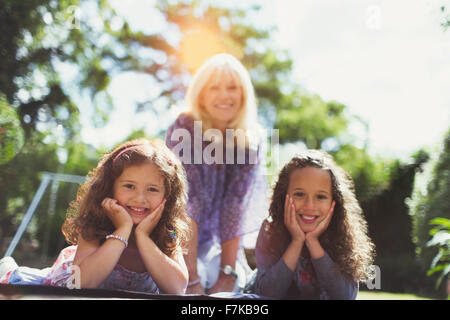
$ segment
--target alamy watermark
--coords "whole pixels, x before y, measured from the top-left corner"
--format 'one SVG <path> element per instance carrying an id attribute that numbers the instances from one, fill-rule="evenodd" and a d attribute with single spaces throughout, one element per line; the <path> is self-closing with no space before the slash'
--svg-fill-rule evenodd
<path id="1" fill-rule="evenodd" d="M 80 289 L 81 287 L 81 273 L 80 269 L 78 265 L 74 265 L 72 264 L 69 268 L 70 277 L 69 278 L 66 284 L 67 288 L 72 289 Z"/>
<path id="2" fill-rule="evenodd" d="M 379 5 L 372 5 L 366 8 L 366 27 L 371 30 L 381 30 L 382 26 L 382 11 Z"/>
<path id="3" fill-rule="evenodd" d="M 366 282 L 366 285 L 369 290 L 375 290 L 373 289 L 380 290 L 381 288 L 381 270 L 379 266 L 377 265 L 372 265 L 368 267 L 368 278 Z"/>
<path id="4" fill-rule="evenodd" d="M 269 167 L 273 166 L 277 168 L 279 161 L 279 129 L 274 129 L 270 131 L 263 129 L 257 133 L 251 130 L 244 131 L 243 129 L 226 129 L 224 136 L 220 130 L 212 128 L 204 131 L 202 129 L 202 121 L 194 121 L 194 128 L 192 134 L 189 130 L 182 128 L 178 128 L 174 130 L 169 138 L 171 142 L 178 142 L 172 149 L 173 153 L 185 164 L 258 164 L 258 152 L 261 157 L 265 157 L 267 151 L 270 151 L 269 159 L 270 159 Z M 204 148 L 203 147 L 203 142 L 210 142 Z"/>

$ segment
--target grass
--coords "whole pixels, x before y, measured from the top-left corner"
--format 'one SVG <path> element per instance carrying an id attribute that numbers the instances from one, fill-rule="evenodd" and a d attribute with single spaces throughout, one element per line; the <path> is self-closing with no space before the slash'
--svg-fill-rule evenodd
<path id="1" fill-rule="evenodd" d="M 402 294 L 386 292 L 378 291 L 359 291 L 357 298 L 357 300 L 431 300 L 431 298 L 423 297 L 412 294 Z"/>

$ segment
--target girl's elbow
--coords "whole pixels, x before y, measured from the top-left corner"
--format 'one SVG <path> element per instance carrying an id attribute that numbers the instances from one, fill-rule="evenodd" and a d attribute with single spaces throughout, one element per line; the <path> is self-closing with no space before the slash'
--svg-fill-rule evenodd
<path id="1" fill-rule="evenodd" d="M 88 279 L 81 279 L 80 284 L 80 288 L 83 289 L 95 289 L 99 286 L 98 285 L 96 282 L 87 280 Z"/>
<path id="2" fill-rule="evenodd" d="M 170 287 L 172 288 L 166 288 L 168 289 L 164 290 L 164 293 L 168 294 L 181 295 L 185 294 L 186 293 L 187 283 L 185 285 L 181 285 Z"/>

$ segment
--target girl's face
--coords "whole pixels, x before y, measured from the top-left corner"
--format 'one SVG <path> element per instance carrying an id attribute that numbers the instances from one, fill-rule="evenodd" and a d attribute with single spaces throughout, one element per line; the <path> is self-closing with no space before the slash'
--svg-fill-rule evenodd
<path id="1" fill-rule="evenodd" d="M 113 197 L 123 206 L 130 215 L 134 223 L 137 224 L 140 222 L 158 206 L 164 200 L 165 190 L 164 179 L 155 164 L 149 163 L 129 167 L 123 170 L 122 174 L 114 181 Z"/>
<path id="2" fill-rule="evenodd" d="M 288 194 L 293 200 L 297 215 L 297 220 L 300 226 L 305 233 L 313 231 L 317 226 L 327 215 L 331 206 L 332 200 L 332 189 L 331 178 L 329 172 L 315 167 L 308 167 L 294 170 L 291 174 L 288 189 Z"/>
<path id="3" fill-rule="evenodd" d="M 199 104 L 203 106 L 213 123 L 214 127 L 221 130 L 225 129 L 228 123 L 234 119 L 242 107 L 243 96 L 241 87 L 229 72 L 223 72 L 218 76 L 214 74 L 204 87 L 199 97 Z"/>

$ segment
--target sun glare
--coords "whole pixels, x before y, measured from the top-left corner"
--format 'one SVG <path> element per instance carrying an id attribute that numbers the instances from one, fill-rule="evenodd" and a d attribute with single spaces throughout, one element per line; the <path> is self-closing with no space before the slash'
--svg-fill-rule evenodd
<path id="1" fill-rule="evenodd" d="M 190 72 L 193 73 L 203 64 L 203 62 L 213 55 L 226 52 L 231 53 L 226 47 L 223 40 L 218 34 L 207 28 L 202 26 L 203 27 L 198 27 L 185 32 L 183 39 L 180 44 L 180 61 L 187 66 Z"/>

